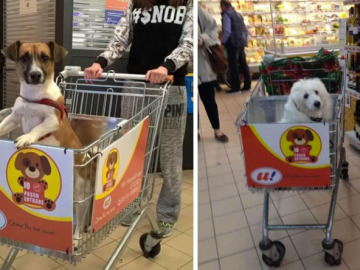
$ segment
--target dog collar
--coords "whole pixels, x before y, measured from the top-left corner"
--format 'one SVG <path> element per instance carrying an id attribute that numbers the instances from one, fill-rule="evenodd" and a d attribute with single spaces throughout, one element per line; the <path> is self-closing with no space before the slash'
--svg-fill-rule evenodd
<path id="1" fill-rule="evenodd" d="M 324 119 L 320 118 L 310 117 L 310 121 L 311 120 L 314 122 L 320 122 Z"/>
<path id="2" fill-rule="evenodd" d="M 309 117 L 311 121 L 316 122 L 322 122 L 323 118 Z M 298 111 L 303 113 L 306 114 L 300 110 L 297 105 L 295 101 L 293 99 L 293 102 L 295 106 Z"/>
<path id="3" fill-rule="evenodd" d="M 30 103 L 34 103 L 41 104 L 53 107 L 60 111 L 61 115 L 61 119 L 63 119 L 63 117 L 65 114 L 67 115 L 66 107 L 58 102 L 50 99 L 45 98 L 40 100 L 30 100 L 20 95 L 20 97 L 24 99 L 26 101 Z"/>

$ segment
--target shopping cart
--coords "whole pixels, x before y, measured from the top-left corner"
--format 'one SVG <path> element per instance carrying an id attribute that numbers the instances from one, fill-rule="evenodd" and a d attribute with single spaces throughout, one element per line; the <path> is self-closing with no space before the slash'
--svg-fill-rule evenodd
<path id="1" fill-rule="evenodd" d="M 241 149 L 245 165 L 245 176 L 248 188 L 252 191 L 264 192 L 264 202 L 262 226 L 262 239 L 259 244 L 264 263 L 269 266 L 278 267 L 285 255 L 285 246 L 279 241 L 271 241 L 268 236 L 269 230 L 326 229 L 326 236 L 322 243 L 325 254 L 325 262 L 330 265 L 340 265 L 344 243 L 337 239 L 332 239 L 331 235 L 338 188 L 340 178 L 347 179 L 348 164 L 345 160 L 344 137 L 344 83 L 342 83 L 339 93 L 331 94 L 333 102 L 333 119 L 326 123 L 279 123 L 284 113 L 284 106 L 287 100 L 287 96 L 278 93 L 274 96 L 270 96 L 264 81 L 260 80 L 246 103 L 245 109 L 239 116 L 236 123 L 240 137 Z M 285 191 L 312 191 L 315 190 L 324 190 L 331 191 L 332 195 L 327 224 L 299 224 L 269 225 L 269 193 Z M 303 72 L 309 75 L 324 71 L 323 69 L 306 66 L 300 63 L 295 66 L 280 71 L 287 74 L 285 79 L 270 73 L 267 79 L 267 86 L 270 85 L 271 91 L 289 89 L 296 80 L 300 79 L 298 75 Z M 306 137 L 309 132 L 313 138 L 307 140 L 307 145 L 297 146 L 291 139 L 291 132 L 304 132 Z M 327 88 L 334 85 L 335 78 L 329 74 L 329 77 L 321 78 Z M 345 82 L 344 75 L 339 80 Z"/>
<path id="2" fill-rule="evenodd" d="M 0 169 L 6 171 L 7 182 L 1 182 L 0 243 L 11 246 L 10 251 L 1 269 L 10 269 L 18 251 L 23 249 L 54 258 L 68 261 L 73 264 L 79 261 L 118 226 L 126 220 L 133 220 L 123 237 L 111 256 L 104 269 L 114 268 L 139 224 L 145 217 L 150 221 L 152 232 L 143 234 L 140 239 L 140 246 L 145 257 L 155 257 L 160 251 L 161 233 L 154 214 L 147 204 L 151 198 L 155 179 L 160 136 L 164 109 L 167 101 L 167 92 L 170 82 L 157 87 L 146 84 L 144 75 L 117 74 L 113 72 L 104 73 L 100 78 L 89 83 L 84 80 L 82 71 L 77 67 L 66 67 L 56 80 L 62 92 L 71 124 L 84 146 L 84 149 L 68 149 L 40 145 L 36 145 L 23 149 L 16 149 L 12 141 L 23 131 L 16 130 L 0 141 L 3 156 L 9 157 L 6 167 Z M 25 181 L 22 188 L 17 181 L 10 180 L 21 173 L 15 160 L 29 153 L 47 158 L 52 172 L 50 176 L 43 175 L 49 186 L 40 196 L 33 187 L 32 193 L 25 193 Z M 28 202 L 20 205 L 11 200 L 11 193 L 23 188 L 23 197 L 29 195 Z M 42 196 L 54 202 L 54 210 L 40 209 Z M 79 175 L 87 177 L 84 185 L 79 185 Z M 23 215 L 27 217 L 24 221 L 18 218 Z M 33 162 L 28 160 L 24 164 Z"/>

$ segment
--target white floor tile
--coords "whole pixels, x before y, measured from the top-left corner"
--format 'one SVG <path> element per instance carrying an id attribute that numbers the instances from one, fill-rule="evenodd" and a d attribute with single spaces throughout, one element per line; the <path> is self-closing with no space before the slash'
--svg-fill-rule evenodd
<path id="1" fill-rule="evenodd" d="M 213 215 L 215 218 L 218 217 L 243 210 L 241 200 L 240 202 L 240 198 L 235 196 L 235 197 L 228 198 L 221 200 L 212 202 L 212 211 Z"/>
<path id="2" fill-rule="evenodd" d="M 315 254 L 321 251 L 322 251 L 322 241 L 325 237 L 325 235 L 322 231 L 316 230 L 312 230 L 308 231 L 291 236 L 291 238 L 298 253 L 301 259 L 302 258 L 307 257 Z"/>
<path id="3" fill-rule="evenodd" d="M 250 250 L 220 259 L 220 263 L 221 269 L 228 270 L 236 270 L 243 269 L 260 270 L 262 269 L 260 264 L 256 250 L 255 251 L 255 248 Z"/>
<path id="4" fill-rule="evenodd" d="M 218 217 L 214 217 L 214 219 L 215 231 L 216 235 L 220 235 L 236 231 L 245 227 L 247 227 L 247 222 L 244 211 L 239 211 L 241 212 L 236 212 L 225 215 Z"/>
<path id="5" fill-rule="evenodd" d="M 217 241 L 217 245 L 220 259 L 227 256 L 242 252 L 243 251 L 254 247 L 254 245 L 249 228 L 246 228 L 226 234 L 222 235 L 216 237 Z"/>
<path id="6" fill-rule="evenodd" d="M 283 216 L 295 213 L 303 210 L 307 208 L 307 207 L 299 195 L 295 195 L 297 196 L 294 196 L 275 201 L 274 200 L 274 205 L 276 208 L 280 216 Z"/>
<path id="7" fill-rule="evenodd" d="M 209 239 L 203 240 L 198 242 L 198 260 L 199 264 L 214 260 L 219 258 L 218 257 L 217 246 L 214 238 Z"/>
<path id="8" fill-rule="evenodd" d="M 360 249 L 360 239 L 357 240 L 344 245 L 344 249 L 342 258 L 343 260 L 350 269 L 359 269 L 360 261 L 359 251 Z"/>

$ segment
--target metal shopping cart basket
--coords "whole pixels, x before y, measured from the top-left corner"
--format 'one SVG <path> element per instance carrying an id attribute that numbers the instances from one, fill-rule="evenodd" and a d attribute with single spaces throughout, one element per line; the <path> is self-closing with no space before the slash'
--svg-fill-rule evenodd
<path id="1" fill-rule="evenodd" d="M 126 246 L 139 224 L 144 218 L 148 218 L 152 227 L 152 231 L 141 236 L 140 245 L 145 257 L 155 257 L 160 251 L 161 234 L 153 212 L 147 204 L 151 198 L 155 176 L 160 135 L 164 109 L 167 99 L 167 93 L 170 83 L 159 86 L 150 86 L 144 82 L 145 76 L 141 75 L 117 74 L 111 72 L 103 74 L 101 78 L 87 83 L 79 67 L 67 67 L 56 80 L 64 96 L 70 123 L 83 144 L 84 149 L 67 149 L 42 145 L 35 145 L 22 149 L 16 149 L 13 141 L 23 131 L 15 130 L 0 142 L 3 160 L 0 170 L 1 176 L 0 243 L 12 247 L 1 269 L 10 269 L 18 251 L 23 249 L 43 255 L 68 261 L 74 264 L 82 258 L 121 223 L 129 218 L 133 221 L 111 256 L 104 269 L 111 269 L 115 267 Z M 24 167 L 31 165 L 36 169 L 42 181 L 31 183 L 29 173 Z M 20 195 L 24 199 L 20 202 L 16 200 Z"/>
<path id="2" fill-rule="evenodd" d="M 345 149 L 343 148 L 344 134 L 344 90 L 331 94 L 333 101 L 333 117 L 330 122 L 292 123 L 278 123 L 282 118 L 287 97 L 281 93 L 271 96 L 267 91 L 264 80 L 260 80 L 246 103 L 245 109 L 239 116 L 236 123 L 240 137 L 241 149 L 245 164 L 245 173 L 248 188 L 252 191 L 259 191 L 264 192 L 264 202 L 262 228 L 262 239 L 259 244 L 262 254 L 263 261 L 269 266 L 279 267 L 285 253 L 285 246 L 279 241 L 271 241 L 268 236 L 269 230 L 322 229 L 326 229 L 326 238 L 321 242 L 325 252 L 325 262 L 330 265 L 340 265 L 344 245 L 340 240 L 332 239 L 331 235 L 338 188 L 340 178 L 347 179 L 347 168 L 348 164 L 345 160 Z M 312 191 L 314 190 L 327 190 L 332 192 L 328 219 L 326 224 L 309 224 L 269 225 L 269 193 L 287 191 Z M 286 78 L 269 73 L 267 84 L 271 86 L 271 90 L 290 88 L 293 83 L 300 78 L 299 73 L 304 72 L 308 75 L 323 71 L 323 69 L 306 66 L 300 63 L 292 68 L 288 67 L 281 71 L 287 74 Z M 305 136 L 312 136 L 304 146 L 297 146 L 287 137 L 296 132 L 304 132 Z M 330 73 L 328 78 L 321 78 L 328 90 L 335 82 Z M 339 79 L 345 81 L 341 75 Z"/>

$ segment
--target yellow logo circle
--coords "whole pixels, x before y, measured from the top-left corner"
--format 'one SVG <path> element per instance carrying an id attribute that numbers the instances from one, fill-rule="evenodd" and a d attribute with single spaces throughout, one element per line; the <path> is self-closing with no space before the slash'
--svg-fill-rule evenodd
<path id="1" fill-rule="evenodd" d="M 118 150 L 114 147 L 109 153 L 107 157 L 103 166 L 102 181 L 103 185 L 102 186 L 103 193 L 111 189 L 115 186 L 117 173 L 119 168 L 120 158 Z"/>
<path id="2" fill-rule="evenodd" d="M 57 166 L 50 156 L 39 150 L 31 148 L 26 148 L 15 152 L 10 158 L 8 162 L 6 172 L 8 185 L 12 193 L 12 198 L 15 203 L 20 205 L 23 204 L 29 207 L 39 209 L 44 209 L 52 212 L 56 207 L 56 201 L 60 194 L 62 185 L 61 182 L 61 176 Z"/>
<path id="3" fill-rule="evenodd" d="M 293 126 L 285 131 L 282 135 L 280 141 L 280 147 L 286 161 L 290 163 L 315 163 L 318 161 L 318 157 L 321 151 L 322 145 L 321 140 L 318 134 L 312 129 L 308 127 L 304 126 Z"/>

